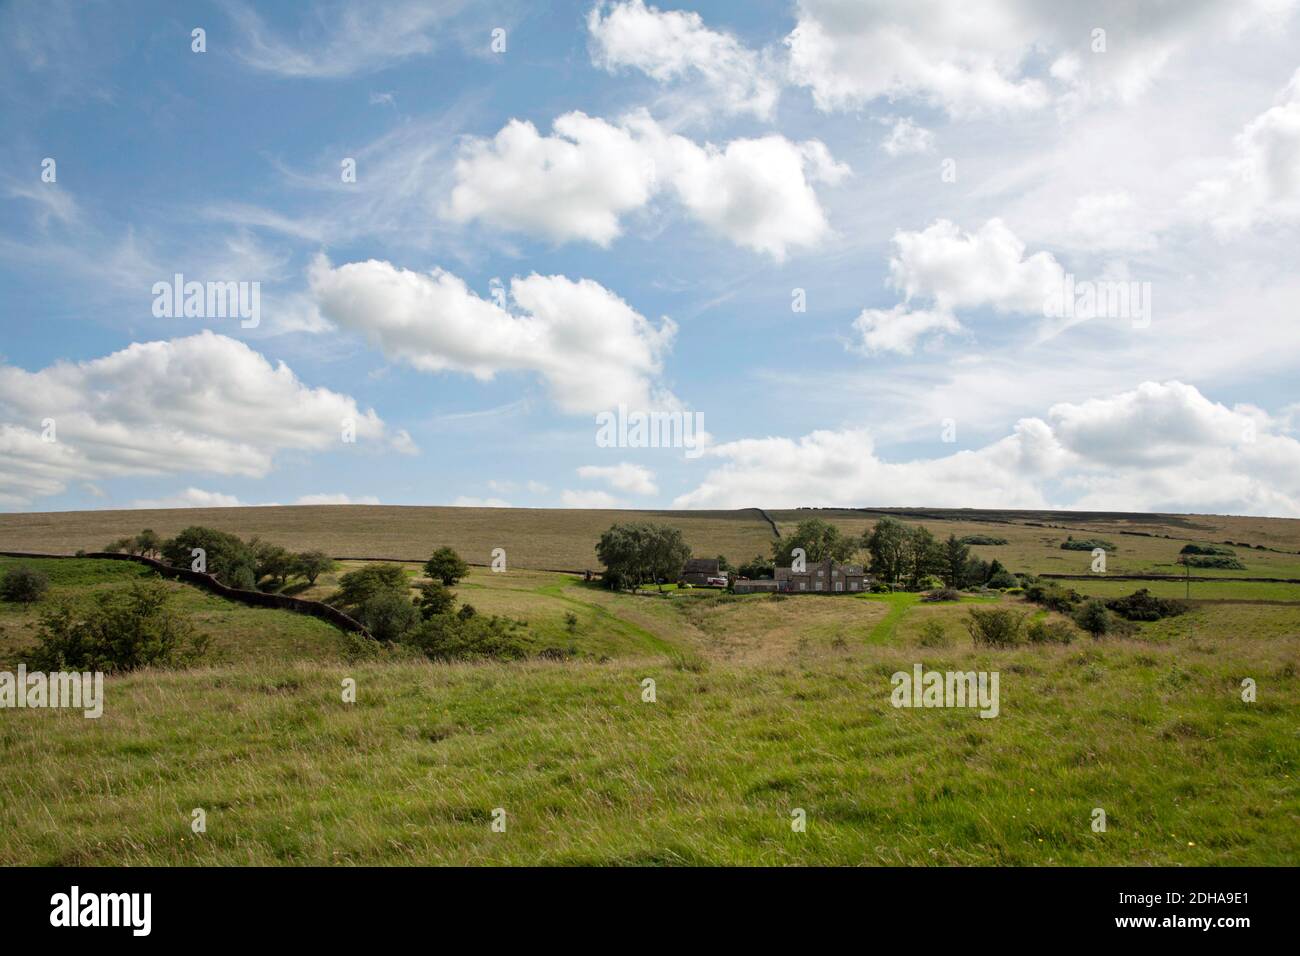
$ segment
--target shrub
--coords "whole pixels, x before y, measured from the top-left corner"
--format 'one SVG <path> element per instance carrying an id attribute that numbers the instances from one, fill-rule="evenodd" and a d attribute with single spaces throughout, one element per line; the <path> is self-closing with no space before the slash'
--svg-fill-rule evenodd
<path id="1" fill-rule="evenodd" d="M 1246 566 L 1235 556 L 1217 555 L 1189 555 L 1182 557 L 1183 562 L 1190 567 L 1199 568 L 1245 570 Z"/>
<path id="2" fill-rule="evenodd" d="M 424 566 L 424 571 L 431 579 L 439 581 L 445 586 L 449 587 L 454 585 L 469 572 L 469 567 L 452 548 L 446 546 L 436 549 Z"/>
<path id="3" fill-rule="evenodd" d="M 1236 554 L 1231 548 L 1214 545 L 1201 545 L 1193 543 L 1189 543 L 1180 550 L 1180 554 L 1187 555 L 1224 555 L 1231 556 Z"/>
<path id="4" fill-rule="evenodd" d="M 1099 599 L 1091 599 L 1075 614 L 1075 622 L 1095 639 L 1105 635 L 1113 629 L 1113 619 L 1105 604 Z"/>
<path id="5" fill-rule="evenodd" d="M 941 588 L 929 592 L 923 595 L 922 600 L 926 602 L 947 602 L 960 600 L 961 593 L 957 590 L 952 588 Z"/>
<path id="6" fill-rule="evenodd" d="M 103 550 L 107 553 L 120 553 L 129 552 L 133 543 L 132 539 L 123 537 L 115 540 L 104 546 Z"/>
<path id="7" fill-rule="evenodd" d="M 1029 641 L 1036 644 L 1055 643 L 1066 645 L 1072 643 L 1076 632 L 1074 627 L 1068 621 L 1057 619 L 1051 620 L 1036 620 L 1029 623 L 1026 634 Z"/>
<path id="8" fill-rule="evenodd" d="M 1082 599 L 1082 595 L 1073 589 L 1066 589 L 1053 582 L 1028 584 L 1024 590 L 1024 596 L 1028 600 L 1060 613 L 1072 613 L 1077 605 Z"/>
<path id="9" fill-rule="evenodd" d="M 576 633 L 578 626 L 578 619 L 575 613 L 571 612 L 566 612 L 564 620 L 565 624 L 565 628 L 568 633 L 572 634 Z"/>
<path id="10" fill-rule="evenodd" d="M 1002 589 L 1019 587 L 1020 583 L 1019 579 L 1009 571 L 1003 569 L 993 573 L 986 583 L 986 586 L 991 589 Z"/>
<path id="11" fill-rule="evenodd" d="M 971 608 L 968 617 L 964 623 L 972 638 L 973 643 L 978 646 L 1007 647 L 1018 644 L 1023 627 L 1025 614 L 1011 609 L 994 607 L 995 608 Z"/>
<path id="12" fill-rule="evenodd" d="M 1110 600 L 1105 607 L 1129 621 L 1156 621 L 1168 616 L 1174 616 L 1184 613 L 1187 609 L 1186 603 L 1176 599 L 1163 599 L 1152 595 L 1148 589 L 1143 588 L 1126 597 Z"/>
<path id="13" fill-rule="evenodd" d="M 919 644 L 924 647 L 946 647 L 949 643 L 949 639 L 943 624 L 936 620 L 929 620 L 922 624 Z"/>
<path id="14" fill-rule="evenodd" d="M 395 590 L 382 590 L 370 596 L 359 606 L 357 620 L 363 624 L 374 638 L 381 641 L 397 641 L 408 631 L 417 626 L 421 620 L 420 611 L 402 593 Z"/>
<path id="15" fill-rule="evenodd" d="M 7 570 L 0 579 L 0 598 L 6 601 L 29 604 L 40 600 L 49 589 L 49 578 L 43 573 L 27 566 L 20 565 Z"/>
<path id="16" fill-rule="evenodd" d="M 1099 538 L 1081 539 L 1073 539 L 1071 535 L 1060 545 L 1061 549 L 1068 550 L 1091 551 L 1097 548 L 1101 548 L 1109 552 L 1117 551 L 1116 546 L 1111 542 Z"/>
<path id="17" fill-rule="evenodd" d="M 451 612 L 454 606 L 455 594 L 439 581 L 431 581 L 420 584 L 419 595 L 415 601 L 423 618 L 428 619 L 434 616 Z"/>
<path id="18" fill-rule="evenodd" d="M 170 606 L 171 594 L 160 581 L 134 581 L 129 587 L 97 593 L 87 607 L 79 608 L 63 604 L 49 610 L 41 617 L 36 647 L 23 656 L 25 661 L 32 669 L 46 671 L 77 670 L 109 673 L 130 671 L 140 667 L 184 663 L 201 656 L 206 650 L 208 638 L 196 635 L 191 624 Z"/>
<path id="19" fill-rule="evenodd" d="M 528 647 L 526 637 L 517 623 L 494 615 L 489 618 L 477 615 L 462 617 L 458 615 L 445 614 L 432 617 L 406 635 L 403 642 L 418 649 L 431 659 L 441 661 L 466 660 L 480 658 L 503 660 L 517 660 L 528 656 Z"/>
<path id="20" fill-rule="evenodd" d="M 970 545 L 975 545 L 996 546 L 1009 544 L 1008 539 L 989 535 L 977 534 L 965 536 L 959 539 L 961 544 Z"/>

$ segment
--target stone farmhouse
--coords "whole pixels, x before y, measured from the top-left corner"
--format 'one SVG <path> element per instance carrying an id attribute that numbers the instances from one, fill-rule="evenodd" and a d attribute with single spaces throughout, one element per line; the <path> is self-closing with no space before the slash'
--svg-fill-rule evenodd
<path id="1" fill-rule="evenodd" d="M 803 571 L 797 572 L 789 567 L 776 567 L 774 579 L 736 580 L 734 584 L 734 593 L 762 593 L 767 592 L 790 593 L 860 593 L 869 589 L 869 577 L 860 565 L 840 563 L 828 559 L 822 562 L 808 563 Z"/>

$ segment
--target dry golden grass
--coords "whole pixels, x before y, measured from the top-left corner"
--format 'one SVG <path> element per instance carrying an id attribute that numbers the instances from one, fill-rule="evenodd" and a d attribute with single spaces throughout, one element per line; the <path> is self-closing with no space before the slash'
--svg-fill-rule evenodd
<path id="1" fill-rule="evenodd" d="M 343 505 L 192 509 L 91 511 L 0 515 L 0 550 L 25 550 L 61 553 L 99 550 L 110 541 L 150 528 L 167 538 L 188 525 L 204 525 L 248 537 L 257 536 L 293 550 L 322 549 L 337 557 L 425 560 L 436 547 L 450 545 L 472 564 L 489 564 L 493 548 L 505 548 L 509 567 L 543 569 L 580 570 L 599 567 L 594 550 L 600 534 L 618 522 L 647 521 L 678 526 L 697 555 L 724 554 L 736 562 L 770 550 L 774 534 L 755 510 L 709 512 L 474 508 Z"/>

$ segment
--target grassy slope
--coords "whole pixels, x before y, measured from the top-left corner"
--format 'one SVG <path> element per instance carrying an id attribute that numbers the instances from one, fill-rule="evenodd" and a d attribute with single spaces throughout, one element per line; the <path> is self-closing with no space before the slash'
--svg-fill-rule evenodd
<path id="1" fill-rule="evenodd" d="M 785 599 L 697 592 L 634 596 L 599 591 L 563 574 L 474 572 L 457 590 L 482 611 L 527 618 L 531 631 L 575 643 L 588 657 L 564 663 L 434 666 L 418 661 L 343 663 L 334 633 L 297 634 L 321 622 L 280 612 L 236 608 L 178 585 L 178 598 L 214 623 L 213 638 L 232 653 L 227 662 L 196 671 L 142 673 L 108 681 L 106 714 L 97 722 L 53 711 L 0 711 L 0 863 L 875 863 L 1294 864 L 1300 861 L 1300 741 L 1295 732 L 1300 627 L 1294 607 L 1210 606 L 1142 629 L 1141 640 L 974 652 L 960 624 L 965 606 L 916 604 L 909 596 Z M 1002 677 L 1002 716 L 985 721 L 971 711 L 893 709 L 888 675 L 919 660 L 932 669 L 997 669 Z M 57 589 L 122 585 L 128 565 L 53 561 Z M 927 617 L 943 621 L 951 643 L 936 650 L 915 643 Z M 194 806 L 208 811 L 208 834 L 198 838 L 187 828 Z M 1242 704 L 1238 687 L 1245 675 L 1259 682 L 1259 702 Z M 791 833 L 788 813 L 797 806 L 808 811 L 808 832 Z M 495 806 L 508 810 L 507 833 L 492 833 L 488 821 Z M 342 678 L 357 679 L 359 703 L 341 702 Z M 642 704 L 640 681 L 656 679 L 658 702 Z M 1109 832 L 1091 832 L 1091 811 L 1106 809 Z M 563 629 L 568 610 L 581 619 L 576 636 Z"/>
<path id="2" fill-rule="evenodd" d="M 926 666 L 998 669 L 1002 675 L 1002 717 L 984 721 L 973 712 L 890 708 L 888 674 L 912 666 L 915 651 L 877 646 L 795 655 L 782 664 L 713 664 L 696 673 L 653 661 L 436 667 L 424 664 L 306 665 L 138 675 L 112 682 L 107 715 L 97 723 L 62 713 L 13 712 L 0 733 L 7 773 L 0 781 L 0 863 L 378 863 L 1295 864 L 1300 858 L 1300 749 L 1292 717 L 1299 699 L 1294 663 L 1300 642 L 1294 637 L 1231 646 L 1137 644 L 976 654 L 964 649 L 925 651 Z M 1245 706 L 1236 694 L 1243 673 L 1260 681 L 1261 701 Z M 208 833 L 196 838 L 187 827 L 195 806 L 208 812 Z M 808 832 L 792 833 L 788 816 L 795 807 L 808 811 Z M 342 678 L 357 679 L 359 703 L 340 702 Z M 507 832 L 491 833 L 490 813 L 499 806 L 507 811 Z M 1092 808 L 1107 810 L 1108 833 L 1090 831 Z M 640 681 L 657 680 L 657 703 L 641 702 Z"/>
<path id="3" fill-rule="evenodd" d="M 246 607 L 177 582 L 163 582 L 173 595 L 174 606 L 191 620 L 197 629 L 211 638 L 210 655 L 213 662 L 262 662 L 274 660 L 334 661 L 343 660 L 344 642 L 339 631 L 328 623 L 309 616 L 272 609 Z M 122 561 L 96 560 L 17 559 L 0 557 L 0 572 L 19 564 L 37 568 L 50 579 L 51 589 L 46 601 L 80 600 L 100 589 L 122 587 L 139 578 L 153 576 L 145 567 Z M 29 607 L 0 602 L 0 668 L 11 669 L 17 664 L 17 652 L 36 641 L 40 605 Z"/>

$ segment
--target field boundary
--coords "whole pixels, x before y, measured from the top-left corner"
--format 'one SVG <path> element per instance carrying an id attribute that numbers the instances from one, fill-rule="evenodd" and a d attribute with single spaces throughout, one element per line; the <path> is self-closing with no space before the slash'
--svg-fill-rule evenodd
<path id="1" fill-rule="evenodd" d="M 1036 577 L 1060 580 L 1122 580 L 1168 582 L 1181 582 L 1186 581 L 1207 583 L 1212 582 L 1224 583 L 1241 582 L 1300 584 L 1300 579 L 1290 578 L 1256 577 L 1216 577 L 1131 573 L 1133 574 L 1075 574 L 1051 572 L 1041 572 Z"/>
<path id="2" fill-rule="evenodd" d="M 359 622 L 342 611 L 322 602 L 282 595 L 229 587 L 210 574 L 175 567 L 145 556 L 108 552 L 89 552 L 78 555 L 9 551 L 0 551 L 0 556 L 19 558 L 48 559 L 101 559 L 130 561 L 147 566 L 165 577 L 180 579 L 222 597 L 251 606 L 287 610 L 310 615 L 326 621 L 345 631 L 370 637 L 368 630 Z"/>

